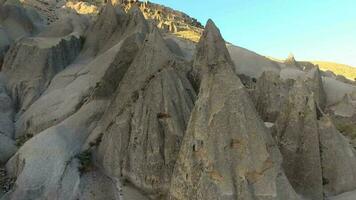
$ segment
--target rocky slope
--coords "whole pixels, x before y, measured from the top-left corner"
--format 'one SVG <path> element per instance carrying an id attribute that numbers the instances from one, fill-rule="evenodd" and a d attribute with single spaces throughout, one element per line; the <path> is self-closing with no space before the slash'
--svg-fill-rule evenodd
<path id="1" fill-rule="evenodd" d="M 284 62 L 277 62 L 237 46 L 227 45 L 213 21 L 209 20 L 204 29 L 194 20 L 181 13 L 159 5 L 134 1 L 109 1 L 97 10 L 99 16 L 77 15 L 60 1 L 45 1 L 29 0 L 21 4 L 15 1 L 0 1 L 0 55 L 2 59 L 0 77 L 0 200 L 43 200 L 47 199 L 70 200 L 100 200 L 104 199 L 127 200 L 186 200 L 227 199 L 250 200 L 343 200 L 356 199 L 356 151 L 349 141 L 355 137 L 352 127 L 356 126 L 356 88 L 355 84 L 319 70 L 316 65 L 296 61 L 292 55 Z M 197 44 L 171 33 L 187 25 L 197 27 L 203 33 Z M 165 25 L 167 20 L 173 22 L 171 27 Z M 100 5 L 91 1 L 87 5 Z M 53 14 L 53 22 L 48 21 Z"/>

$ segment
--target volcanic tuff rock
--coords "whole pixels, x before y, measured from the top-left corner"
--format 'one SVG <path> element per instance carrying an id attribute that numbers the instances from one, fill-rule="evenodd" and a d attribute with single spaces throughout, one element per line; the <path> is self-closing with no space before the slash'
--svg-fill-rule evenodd
<path id="1" fill-rule="evenodd" d="M 283 163 L 283 167 L 289 180 L 297 192 L 308 198 L 318 200 L 324 199 L 323 198 L 322 176 L 319 143 L 317 116 L 316 106 L 313 93 L 308 88 L 302 79 L 297 79 L 290 91 L 286 102 L 276 122 L 276 137 L 282 154 L 284 159 Z"/>
<path id="2" fill-rule="evenodd" d="M 28 38 L 23 38 L 10 48 L 4 59 L 3 69 L 2 69 L 8 80 L 7 87 L 13 100 L 17 110 L 21 113 L 27 110 L 32 103 L 39 98 L 41 94 L 45 91 L 54 75 L 65 68 L 69 64 L 73 61 L 78 54 L 81 48 L 81 41 L 77 33 L 71 33 L 63 37 L 53 37 L 49 35 L 42 37 L 41 36 Z"/>
<path id="3" fill-rule="evenodd" d="M 120 179 L 127 179 L 135 186 L 150 194 L 157 196 L 162 195 L 164 196 L 168 189 L 171 176 L 180 145 L 184 135 L 185 129 L 195 97 L 195 93 L 189 82 L 180 69 L 182 64 L 170 50 L 157 29 L 153 28 L 146 38 L 143 46 L 126 73 L 117 90 L 116 95 L 94 133 L 104 135 L 98 152 L 98 156 L 107 174 Z"/>
<path id="4" fill-rule="evenodd" d="M 18 39 L 25 36 L 30 36 L 37 33 L 42 27 L 40 18 L 35 11 L 31 10 L 15 5 L 7 3 L 1 3 L 0 6 L 0 70 L 2 65 L 5 53 L 13 42 Z"/>
<path id="5" fill-rule="evenodd" d="M 173 175 L 170 191 L 170 199 L 259 199 L 263 198 L 274 199 L 299 199 L 281 170 L 281 156 L 271 136 L 256 112 L 240 80 L 233 72 L 233 66 L 227 50 L 225 46 L 221 46 L 224 42 L 219 31 L 211 20 L 209 21 L 198 45 L 194 68 L 200 71 L 201 79 L 198 99 L 192 113 L 187 130 Z"/>
<path id="6" fill-rule="evenodd" d="M 299 200 L 303 199 L 322 200 L 331 199 L 336 200 L 355 199 L 356 183 L 356 154 L 348 139 L 339 132 L 351 137 L 354 131 L 356 90 L 354 85 L 329 74 L 321 73 L 313 64 L 302 62 L 280 63 L 233 45 L 226 45 L 214 23 L 209 20 L 199 44 L 183 39 L 156 27 L 165 27 L 165 21 L 171 21 L 174 32 L 186 25 L 200 27 L 192 19 L 159 5 L 134 1 L 124 1 L 114 5 L 109 0 L 100 10 L 97 17 L 72 14 L 73 10 L 67 8 L 62 0 L 45 1 L 25 0 L 25 7 L 15 0 L 8 1 L 3 5 L 0 0 L 0 55 L 6 55 L 5 62 L 0 73 L 0 187 L 0 200 L 54 199 L 58 200 L 147 199 L 238 200 Z M 43 28 L 37 15 L 30 8 L 31 4 L 43 8 L 42 15 L 53 15 L 54 22 Z M 69 15 L 59 15 L 63 10 Z M 154 21 L 144 19 L 153 17 Z"/>
<path id="7" fill-rule="evenodd" d="M 2 73 L 0 73 L 0 165 L 3 164 L 16 152 L 17 148 L 15 145 L 14 136 L 14 128 L 13 119 L 14 115 L 13 104 L 11 99 L 8 95 L 6 89 L 6 87 L 4 77 Z"/>
<path id="8" fill-rule="evenodd" d="M 322 163 L 322 169 L 324 186 L 324 193 L 328 196 L 332 196 L 356 189 L 356 158 L 355 149 L 349 144 L 349 140 L 339 133 L 335 127 L 332 121 L 327 117 L 325 116 L 318 121 L 319 126 L 320 142 L 321 159 Z"/>
<path id="9" fill-rule="evenodd" d="M 112 93 L 120 80 L 112 78 L 124 74 L 140 44 L 140 40 L 136 33 L 112 47 L 113 48 L 102 54 L 92 61 L 87 65 L 75 64 L 55 77 L 51 85 L 40 99 L 38 100 L 39 104 L 33 104 L 33 112 L 43 111 L 37 115 L 29 111 L 36 120 L 32 127 L 37 136 L 27 142 L 7 164 L 7 168 L 12 175 L 17 177 L 16 183 L 17 187 L 10 195 L 12 199 L 24 199 L 28 198 L 43 199 L 49 198 L 56 199 L 68 199 L 83 198 L 87 188 L 78 188 L 74 187 L 78 182 L 88 182 L 87 176 L 81 177 L 78 171 L 78 162 L 73 157 L 81 151 L 81 147 L 84 143 L 91 132 L 104 110 Z M 117 188 L 114 183 L 103 178 L 98 180 L 100 186 L 106 188 L 111 184 L 113 188 Z M 113 189 L 111 193 L 107 194 L 110 198 L 118 196 L 116 189 Z M 56 102 L 47 101 L 50 99 L 56 100 Z M 65 76 L 74 73 L 72 77 Z M 99 62 L 103 67 L 98 68 Z M 53 121 L 45 121 L 53 118 Z M 42 167 L 47 170 L 40 170 Z"/>
<path id="10" fill-rule="evenodd" d="M 272 71 L 268 71 L 263 73 L 261 77 L 257 81 L 256 88 L 252 91 L 252 98 L 254 102 L 256 109 L 260 115 L 264 122 L 269 122 L 274 123 L 279 115 L 281 108 L 285 103 L 290 89 L 293 84 L 293 80 L 285 80 L 281 79 L 279 75 Z"/>

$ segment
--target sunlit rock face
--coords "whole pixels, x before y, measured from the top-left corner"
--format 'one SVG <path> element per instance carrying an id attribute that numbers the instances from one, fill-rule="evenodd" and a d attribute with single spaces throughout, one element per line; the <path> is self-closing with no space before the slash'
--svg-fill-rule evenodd
<path id="1" fill-rule="evenodd" d="M 278 149 L 271 136 L 258 115 L 243 86 L 238 77 L 234 74 L 232 62 L 219 31 L 210 20 L 198 45 L 194 68 L 198 70 L 200 75 L 200 84 L 199 95 L 192 113 L 174 172 L 170 190 L 170 199 L 258 199 L 262 198 L 277 199 L 299 199 L 283 173 L 281 167 L 281 156 Z"/>
<path id="2" fill-rule="evenodd" d="M 76 1 L 0 0 L 0 200 L 79 200 L 137 200 L 309 200 L 354 200 L 356 188 L 356 154 L 348 138 L 355 139 L 356 99 L 355 84 L 331 73 L 322 72 L 314 65 L 308 62 L 299 62 L 292 55 L 284 62 L 275 61 L 243 48 L 226 43 L 214 23 L 210 19 L 204 29 L 197 21 L 183 13 L 153 3 L 136 1 Z"/>

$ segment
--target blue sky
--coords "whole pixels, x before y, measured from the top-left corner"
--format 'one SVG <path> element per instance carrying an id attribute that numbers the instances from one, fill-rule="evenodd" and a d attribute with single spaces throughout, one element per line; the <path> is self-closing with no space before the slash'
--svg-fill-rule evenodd
<path id="1" fill-rule="evenodd" d="M 332 61 L 356 66 L 356 0 L 222 0 L 151 0 L 153 2 L 162 4 L 184 12 L 197 19 L 204 24 L 210 17 L 217 24 L 226 40 L 236 45 L 247 48 L 260 54 L 279 58 L 283 58 L 287 57 L 289 53 L 293 53 L 297 60 L 317 60 Z"/>

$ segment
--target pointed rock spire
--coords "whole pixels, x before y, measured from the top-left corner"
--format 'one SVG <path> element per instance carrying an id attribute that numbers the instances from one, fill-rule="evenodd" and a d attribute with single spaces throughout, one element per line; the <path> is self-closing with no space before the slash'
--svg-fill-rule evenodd
<path id="1" fill-rule="evenodd" d="M 191 199 L 200 200 L 227 199 L 247 199 L 251 200 L 264 199 L 298 199 L 297 195 L 290 186 L 280 167 L 281 159 L 278 150 L 264 124 L 256 112 L 247 93 L 237 75 L 233 74 L 232 65 L 223 40 L 218 30 L 210 20 L 198 46 L 195 61 L 195 66 L 202 70 L 199 96 L 191 115 L 187 130 L 175 168 L 172 178 L 170 193 L 170 199 L 179 200 Z"/>
<path id="2" fill-rule="evenodd" d="M 170 51 L 158 29 L 153 27 L 147 35 L 139 52 L 125 74 L 116 91 L 115 96 L 109 108 L 103 118 L 96 133 L 104 135 L 99 150 L 99 157 L 107 174 L 119 179 L 124 178 L 136 187 L 148 194 L 153 196 L 152 199 L 158 199 L 157 195 L 166 195 L 174 166 L 189 118 L 191 110 L 194 104 L 195 94 L 187 78 L 176 69 L 181 67 L 175 57 Z"/>
<path id="3" fill-rule="evenodd" d="M 327 116 L 323 116 L 319 122 L 320 142 L 320 146 L 322 159 L 322 167 L 324 186 L 324 193 L 328 196 L 332 196 L 340 194 L 346 191 L 356 190 L 356 152 L 350 144 L 350 141 L 341 134 L 335 127 L 331 119 Z"/>
<path id="4" fill-rule="evenodd" d="M 302 69 L 300 65 L 296 60 L 294 54 L 290 53 L 287 58 L 284 62 L 287 66 L 288 65 L 296 67 L 299 69 Z"/>
<path id="5" fill-rule="evenodd" d="M 283 168 L 294 189 L 300 194 L 309 199 L 318 200 L 323 200 L 323 189 L 321 163 L 319 144 L 318 121 L 317 123 L 318 116 L 314 95 L 308 87 L 303 79 L 297 79 L 296 81 L 290 90 L 286 101 L 279 115 L 275 124 L 276 130 L 276 138 L 281 152 L 283 156 Z"/>
<path id="6" fill-rule="evenodd" d="M 102 9 L 97 19 L 94 24 L 90 27 L 89 28 L 88 34 L 86 37 L 85 43 L 83 48 L 83 52 L 82 54 L 86 56 L 96 56 L 102 49 L 105 45 L 107 41 L 112 35 L 118 25 L 118 18 L 116 10 L 113 5 L 112 6 L 111 0 L 108 0 L 106 4 Z"/>
<path id="7" fill-rule="evenodd" d="M 198 44 L 197 45 L 196 52 L 192 74 L 198 86 L 202 75 L 210 70 L 214 70 L 217 66 L 230 68 L 229 71 L 234 69 L 232 60 L 228 51 L 226 47 L 226 43 L 221 34 L 219 30 L 210 18 L 207 23 L 203 33 Z"/>
<path id="8" fill-rule="evenodd" d="M 323 84 L 322 79 L 321 73 L 318 67 L 313 67 L 307 74 L 306 83 L 310 90 L 314 93 L 314 97 L 316 102 L 321 110 L 325 110 L 324 109 L 326 105 L 326 95 Z"/>

